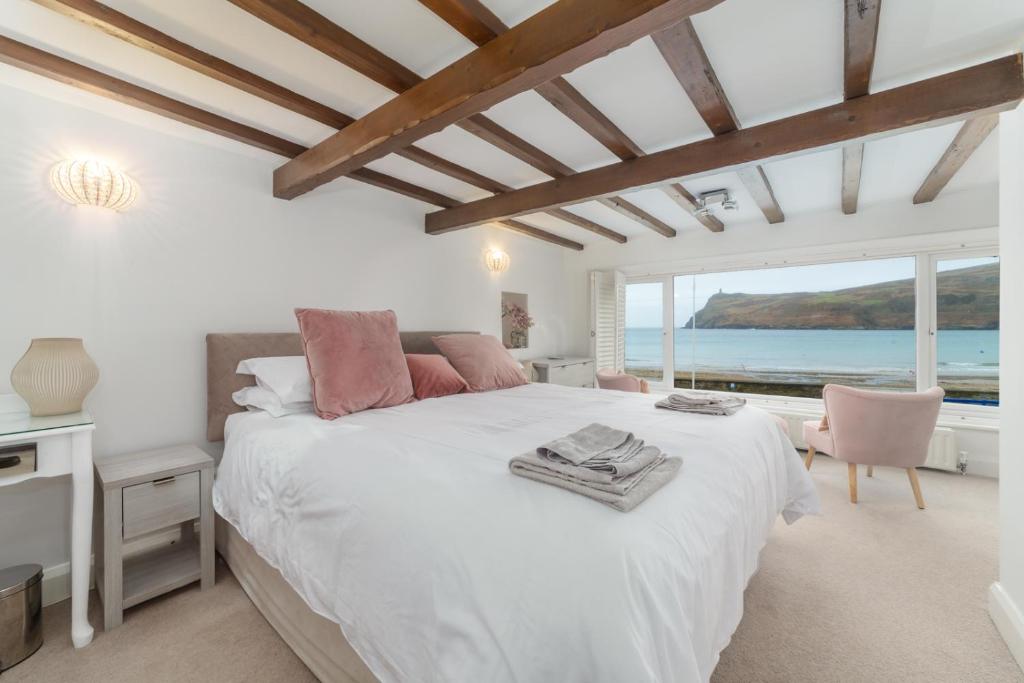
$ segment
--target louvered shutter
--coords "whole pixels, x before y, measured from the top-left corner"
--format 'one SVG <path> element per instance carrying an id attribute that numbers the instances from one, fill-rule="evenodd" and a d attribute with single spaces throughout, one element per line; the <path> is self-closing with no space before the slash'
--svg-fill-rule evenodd
<path id="1" fill-rule="evenodd" d="M 591 351 L 598 369 L 609 368 L 622 371 L 624 369 L 625 325 L 625 279 L 623 274 L 617 271 L 591 271 L 590 276 L 591 302 Z"/>

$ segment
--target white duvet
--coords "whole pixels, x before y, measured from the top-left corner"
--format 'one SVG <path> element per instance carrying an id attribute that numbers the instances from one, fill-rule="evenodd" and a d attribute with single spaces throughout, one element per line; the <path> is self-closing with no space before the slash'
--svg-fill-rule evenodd
<path id="1" fill-rule="evenodd" d="M 530 383 L 514 389 L 428 400 L 394 408 L 368 411 L 329 422 L 308 414 L 275 419 L 257 412 L 232 416 L 214 491 L 215 508 L 292 585 L 314 611 L 338 623 L 350 643 L 381 681 L 548 681 L 571 682 L 707 681 L 742 616 L 743 593 L 778 513 L 791 522 L 818 509 L 817 493 L 794 448 L 768 414 L 750 406 L 731 417 L 689 415 L 653 408 L 654 396 Z M 677 477 L 630 513 L 622 513 L 579 495 L 509 474 L 509 458 L 593 422 L 627 430 L 685 461 Z"/>

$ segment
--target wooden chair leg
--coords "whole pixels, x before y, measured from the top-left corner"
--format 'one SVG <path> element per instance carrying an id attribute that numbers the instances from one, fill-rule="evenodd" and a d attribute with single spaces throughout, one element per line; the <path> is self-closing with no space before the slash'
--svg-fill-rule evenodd
<path id="1" fill-rule="evenodd" d="M 916 468 L 907 468 L 907 472 L 913 491 L 917 505 L 919 509 L 925 509 L 925 503 L 922 494 Z"/>
<path id="2" fill-rule="evenodd" d="M 813 459 L 816 452 L 813 446 L 808 446 L 807 453 L 805 457 L 805 466 L 807 470 L 810 470 Z"/>
<path id="3" fill-rule="evenodd" d="M 852 463 L 848 463 L 849 484 L 850 502 L 856 504 L 857 502 L 857 466 Z"/>
<path id="4" fill-rule="evenodd" d="M 867 477 L 873 477 L 873 465 L 868 465 L 867 468 Z"/>

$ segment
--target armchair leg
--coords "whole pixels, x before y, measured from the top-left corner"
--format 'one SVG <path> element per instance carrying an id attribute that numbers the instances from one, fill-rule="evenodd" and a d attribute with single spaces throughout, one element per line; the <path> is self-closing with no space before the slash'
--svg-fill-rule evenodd
<path id="1" fill-rule="evenodd" d="M 807 470 L 810 470 L 813 460 L 815 454 L 815 450 L 813 446 L 808 446 L 807 453 L 805 457 L 805 466 Z"/>
<path id="2" fill-rule="evenodd" d="M 867 468 L 867 477 L 873 477 L 873 465 L 868 465 Z"/>
<path id="3" fill-rule="evenodd" d="M 907 472 L 913 491 L 917 505 L 919 509 L 925 509 L 925 503 L 921 491 L 918 476 L 915 468 L 907 468 Z"/>
<path id="4" fill-rule="evenodd" d="M 849 485 L 850 500 L 852 504 L 857 504 L 857 466 L 852 463 L 848 463 Z"/>

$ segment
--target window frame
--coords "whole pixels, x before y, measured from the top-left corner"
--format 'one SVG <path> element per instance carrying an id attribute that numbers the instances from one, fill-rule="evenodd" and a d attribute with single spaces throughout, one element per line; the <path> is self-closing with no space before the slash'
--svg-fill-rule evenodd
<path id="1" fill-rule="evenodd" d="M 924 355 L 928 365 L 924 366 L 927 370 L 928 376 L 924 377 L 924 373 L 918 372 L 918 391 L 938 385 L 938 356 L 937 341 L 938 319 L 937 284 L 938 262 L 944 260 L 954 260 L 987 257 L 999 258 L 998 246 L 982 247 L 967 249 L 940 251 L 932 251 L 928 253 L 928 265 L 929 273 L 928 282 L 930 286 L 928 318 L 928 333 L 924 342 Z M 998 406 L 972 406 L 968 404 L 958 404 L 966 407 L 976 407 L 991 410 Z M 922 340 L 918 334 L 919 356 L 920 361 Z"/>
<path id="2" fill-rule="evenodd" d="M 659 282 L 663 285 L 663 346 L 664 364 L 662 381 L 650 383 L 653 390 L 665 392 L 674 390 L 674 277 L 729 272 L 893 258 L 915 258 L 915 320 L 917 389 L 922 390 L 934 385 L 937 379 L 936 350 L 937 308 L 935 278 L 938 260 L 984 256 L 999 256 L 999 246 L 995 228 L 972 231 L 983 235 L 935 234 L 866 243 L 798 249 L 784 255 L 779 251 L 755 255 L 750 254 L 694 260 L 643 272 L 638 268 L 619 268 L 625 273 L 625 284 Z M 998 422 L 999 407 L 952 403 L 943 403 L 941 414 L 946 420 L 968 424 L 992 425 Z M 790 407 L 800 410 L 822 410 L 822 399 L 739 393 L 756 403 L 776 407 Z"/>
<path id="3" fill-rule="evenodd" d="M 674 328 L 673 283 L 673 275 L 660 275 L 656 276 L 626 277 L 625 282 L 627 289 L 630 284 L 662 284 L 662 346 L 663 356 L 662 377 L 660 381 L 649 381 L 649 386 L 655 389 L 670 391 L 674 388 L 674 341 L 671 336 L 671 332 Z"/>

